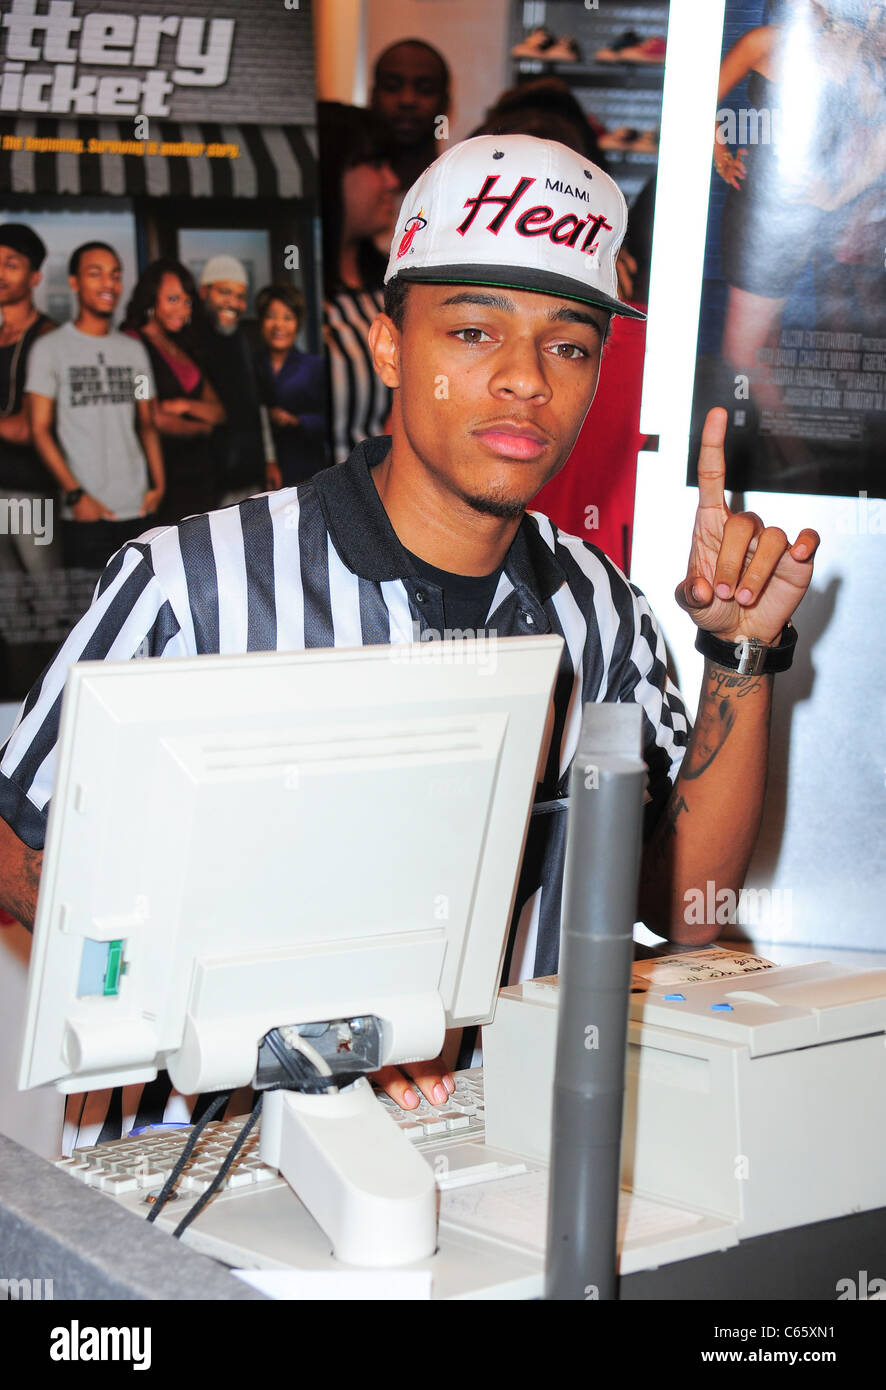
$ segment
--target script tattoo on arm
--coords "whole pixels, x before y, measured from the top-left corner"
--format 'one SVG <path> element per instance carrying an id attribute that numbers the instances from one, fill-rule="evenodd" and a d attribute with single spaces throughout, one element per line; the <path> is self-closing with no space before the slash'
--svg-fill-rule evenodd
<path id="1" fill-rule="evenodd" d="M 655 833 L 654 844 L 654 862 L 659 863 L 665 858 L 668 850 L 677 833 L 677 823 L 682 813 L 689 814 L 689 809 L 684 797 L 675 790 L 672 793 Z"/>
<path id="2" fill-rule="evenodd" d="M 764 681 L 758 676 L 744 676 L 709 664 L 706 674 L 706 685 L 690 747 L 680 770 L 680 776 L 688 780 L 696 779 L 715 761 L 735 723 L 737 711 L 735 702 L 759 691 Z"/>

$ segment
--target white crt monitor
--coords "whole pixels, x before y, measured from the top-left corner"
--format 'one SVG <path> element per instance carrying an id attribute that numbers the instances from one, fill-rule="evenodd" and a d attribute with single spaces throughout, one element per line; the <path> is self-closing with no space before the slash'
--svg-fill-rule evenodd
<path id="1" fill-rule="evenodd" d="M 33 945 L 19 1087 L 51 1084 L 66 1093 L 152 1080 L 164 1066 L 182 1093 L 234 1088 L 254 1081 L 261 1039 L 282 1027 L 309 1058 L 317 1051 L 298 1037 L 298 1026 L 334 1023 L 348 1048 L 347 1020 L 374 1018 L 377 1028 L 372 1067 L 435 1057 L 448 1028 L 489 1021 L 492 1016 L 562 638 L 530 637 L 74 665 L 66 688 Z M 368 1082 L 361 1079 L 335 1092 L 302 1096 L 291 1090 L 268 1091 L 262 1121 L 262 1157 L 279 1167 L 328 1233 L 339 1256 L 355 1263 L 397 1263 L 426 1256 L 435 1242 L 433 1175 L 377 1104 Z M 411 1228 L 407 1239 L 391 1237 L 397 1225 Z"/>

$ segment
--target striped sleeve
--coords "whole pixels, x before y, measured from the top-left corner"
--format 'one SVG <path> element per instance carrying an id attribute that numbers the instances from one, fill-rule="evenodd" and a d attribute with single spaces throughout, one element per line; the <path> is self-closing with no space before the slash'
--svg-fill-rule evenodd
<path id="1" fill-rule="evenodd" d="M 649 774 L 648 790 L 652 803 L 647 807 L 646 824 L 647 833 L 652 829 L 664 808 L 677 775 L 688 745 L 690 726 L 682 696 L 667 674 L 667 655 L 661 631 L 645 597 L 635 586 L 628 586 L 633 599 L 636 617 L 634 641 L 619 673 L 617 700 L 633 700 L 644 708 L 644 754 Z"/>
<path id="2" fill-rule="evenodd" d="M 57 743 L 62 700 L 67 673 L 74 662 L 92 660 L 122 660 L 136 657 L 186 654 L 180 639 L 180 626 L 147 558 L 147 548 L 128 544 L 111 559 L 99 583 L 92 603 L 26 698 L 9 739 L 0 752 L 0 816 L 32 850 L 44 848 L 47 817 L 55 776 Z"/>
<path id="3" fill-rule="evenodd" d="M 382 292 L 343 292 L 324 302 L 324 335 L 328 361 L 334 462 L 343 462 L 359 442 L 368 437 L 383 434 L 391 402 L 391 393 L 375 372 L 367 337 L 373 319 L 383 308 Z"/>
<path id="4" fill-rule="evenodd" d="M 598 549 L 580 539 L 559 533 L 549 524 L 557 557 L 566 572 L 569 589 L 583 613 L 588 628 L 583 659 L 582 703 L 592 700 L 639 703 L 643 710 L 644 757 L 648 767 L 650 803 L 645 820 L 648 834 L 664 807 L 686 751 L 690 730 L 683 699 L 667 672 L 667 655 L 662 634 L 644 594 L 629 582 L 617 566 Z"/>

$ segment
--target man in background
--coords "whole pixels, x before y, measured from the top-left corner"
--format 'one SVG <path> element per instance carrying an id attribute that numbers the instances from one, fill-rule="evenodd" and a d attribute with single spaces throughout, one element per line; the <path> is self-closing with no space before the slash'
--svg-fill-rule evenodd
<path id="1" fill-rule="evenodd" d="M 69 283 L 79 305 L 76 320 L 41 338 L 31 352 L 26 385 L 34 446 L 60 489 L 64 563 L 67 568 L 98 572 L 121 545 L 145 530 L 146 519 L 156 511 L 166 489 L 162 451 L 150 404 L 155 392 L 149 359 L 141 343 L 113 329 L 112 320 L 122 289 L 122 266 L 115 250 L 101 241 L 78 246 L 69 260 Z"/>
<path id="2" fill-rule="evenodd" d="M 275 459 L 268 420 L 261 410 L 251 348 L 241 323 L 247 307 L 248 276 L 244 266 L 237 258 L 229 255 L 214 255 L 205 263 L 200 280 L 200 294 L 205 312 L 200 344 L 205 371 L 226 412 L 226 423 L 215 430 L 209 440 L 218 495 L 223 500 L 235 501 L 264 488 L 268 464 Z"/>
<path id="3" fill-rule="evenodd" d="M 388 125 L 394 140 L 395 150 L 391 163 L 402 190 L 408 189 L 418 177 L 443 151 L 447 128 L 438 126 L 438 118 L 447 115 L 450 103 L 450 74 L 446 61 L 437 50 L 422 40 L 406 39 L 385 49 L 375 63 L 371 107 Z M 390 250 L 390 236 L 384 251 Z"/>
<path id="4" fill-rule="evenodd" d="M 57 566 L 57 552 L 52 543 L 51 480 L 32 444 L 30 422 L 23 402 L 29 355 L 37 339 L 57 326 L 35 308 L 32 296 L 41 279 L 41 268 L 47 249 L 39 236 L 25 224 L 9 223 L 0 228 L 0 421 L 0 503 L 7 503 L 10 524 L 0 532 L 0 572 L 38 574 Z M 13 505 L 25 503 L 31 520 L 40 519 L 39 529 L 21 525 L 27 513 L 19 506 L 13 526 Z"/>

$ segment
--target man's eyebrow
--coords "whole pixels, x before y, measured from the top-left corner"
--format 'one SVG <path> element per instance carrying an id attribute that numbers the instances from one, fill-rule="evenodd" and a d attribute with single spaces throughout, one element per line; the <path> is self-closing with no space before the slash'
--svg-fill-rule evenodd
<path id="1" fill-rule="evenodd" d="M 506 296 L 491 294 L 486 294 L 469 291 L 464 291 L 449 297 L 441 302 L 443 307 L 467 304 L 496 309 L 506 312 L 516 313 L 516 304 Z"/>
<path id="2" fill-rule="evenodd" d="M 442 307 L 461 305 L 473 305 L 495 309 L 513 314 L 518 310 L 514 301 L 503 295 L 482 293 L 474 291 L 463 291 L 449 297 L 442 302 Z M 563 306 L 549 312 L 548 317 L 551 322 L 561 322 L 581 324 L 596 329 L 602 338 L 606 332 L 606 327 L 590 314 L 583 312 L 577 308 Z"/>
<path id="3" fill-rule="evenodd" d="M 566 322 L 586 325 L 596 329 L 602 336 L 605 332 L 605 325 L 601 325 L 599 321 L 591 315 L 576 309 L 564 306 L 549 313 L 548 317 L 553 322 Z"/>

